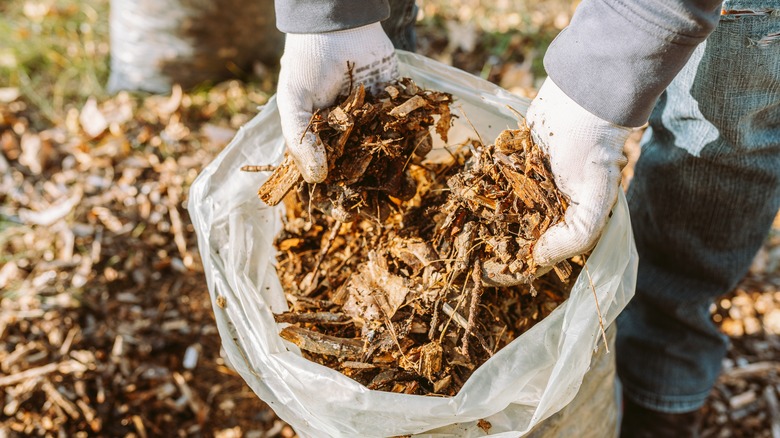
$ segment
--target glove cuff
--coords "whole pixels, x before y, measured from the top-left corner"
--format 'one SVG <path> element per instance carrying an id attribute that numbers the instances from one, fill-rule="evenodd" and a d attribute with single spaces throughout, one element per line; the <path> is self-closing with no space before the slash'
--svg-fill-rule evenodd
<path id="1" fill-rule="evenodd" d="M 309 46 L 313 44 L 317 45 L 326 42 L 330 46 L 350 45 L 364 46 L 367 44 L 371 45 L 376 41 L 383 41 L 388 38 L 383 29 L 380 22 L 377 22 L 354 28 L 327 32 L 307 33 L 291 33 L 286 35 L 285 44 L 285 52 L 291 47 L 306 45 Z"/>
<path id="2" fill-rule="evenodd" d="M 621 132 L 630 133 L 632 128 L 615 124 L 599 117 L 584 108 L 571 98 L 554 82 L 552 78 L 547 77 L 539 91 L 536 100 L 538 105 L 542 105 L 549 110 L 551 108 L 555 110 L 555 115 L 563 120 L 576 124 L 590 125 L 601 129 L 605 128 L 609 129 L 620 130 Z"/>
<path id="3" fill-rule="evenodd" d="M 360 27 L 370 23 L 380 22 L 387 19 L 390 15 L 390 8 L 387 0 L 362 0 L 358 3 L 354 0 L 338 0 L 322 1 L 300 0 L 276 0 L 275 5 L 277 28 L 284 33 L 293 34 L 306 34 L 330 32 Z"/>

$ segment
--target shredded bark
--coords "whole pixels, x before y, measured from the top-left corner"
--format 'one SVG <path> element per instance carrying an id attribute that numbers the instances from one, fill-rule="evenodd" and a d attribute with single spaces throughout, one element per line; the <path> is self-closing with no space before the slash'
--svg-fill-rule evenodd
<path id="1" fill-rule="evenodd" d="M 299 181 L 297 193 L 286 196 L 286 225 L 275 241 L 280 251 L 278 273 L 287 293 L 290 310 L 276 319 L 287 324 L 280 335 L 300 348 L 307 358 L 338 370 L 370 388 L 401 393 L 454 395 L 477 367 L 548 314 L 567 298 L 572 265 L 563 263 L 549 275 L 536 279 L 537 269 L 532 258 L 532 246 L 543 232 L 562 219 L 567 201 L 556 188 L 543 152 L 532 143 L 528 128 L 504 131 L 492 146 L 473 139 L 453 149 L 447 162 L 423 160 L 434 145 L 428 129 L 433 125 L 444 140 L 451 122 L 449 95 L 421 89 L 409 79 L 403 79 L 373 96 L 359 85 L 335 107 L 319 111 L 310 125 L 329 153 L 330 173 L 324 184 L 310 185 Z M 520 286 L 496 288 L 494 283 L 510 278 L 523 282 Z M 271 179 L 264 190 L 275 191 Z M 283 163 L 275 172 L 287 172 Z"/>

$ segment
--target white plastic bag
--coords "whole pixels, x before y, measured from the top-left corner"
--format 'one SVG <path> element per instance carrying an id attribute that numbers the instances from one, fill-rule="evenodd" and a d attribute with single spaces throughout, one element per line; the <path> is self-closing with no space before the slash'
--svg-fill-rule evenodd
<path id="1" fill-rule="evenodd" d="M 205 81 L 214 81 L 235 76 L 237 71 L 251 71 L 254 62 L 259 60 L 273 65 L 277 63 L 283 47 L 283 34 L 276 29 L 273 0 L 110 0 L 110 57 L 111 71 L 107 87 L 111 93 L 121 90 L 140 90 L 161 93 L 170 92 L 172 84 L 179 84 L 186 88 L 195 86 Z"/>
<path id="2" fill-rule="evenodd" d="M 275 251 L 271 243 L 281 226 L 282 210 L 265 206 L 257 199 L 257 189 L 268 175 L 239 172 L 241 165 L 279 163 L 285 150 L 274 97 L 257 116 L 240 130 L 232 142 L 200 175 L 190 190 L 189 210 L 198 234 L 199 245 L 220 334 L 229 360 L 257 394 L 302 436 L 373 437 L 417 434 L 466 437 L 487 435 L 476 423 L 483 418 L 491 423 L 490 433 L 502 437 L 519 437 L 567 405 L 577 394 L 601 339 L 593 287 L 606 325 L 610 325 L 634 293 L 637 259 L 625 200 L 621 193 L 610 221 L 587 263 L 593 286 L 584 274 L 577 279 L 568 301 L 477 369 L 455 397 L 430 397 L 372 391 L 338 372 L 303 358 L 297 347 L 279 337 L 272 313 L 287 310 L 283 290 L 274 269 Z M 452 93 L 456 97 L 455 113 L 465 113 L 485 141 L 491 142 L 501 130 L 518 125 L 507 104 L 524 114 L 529 102 L 474 76 L 415 54 L 399 51 L 402 75 L 412 77 L 420 86 Z M 462 115 L 449 133 L 453 144 L 475 134 Z"/>

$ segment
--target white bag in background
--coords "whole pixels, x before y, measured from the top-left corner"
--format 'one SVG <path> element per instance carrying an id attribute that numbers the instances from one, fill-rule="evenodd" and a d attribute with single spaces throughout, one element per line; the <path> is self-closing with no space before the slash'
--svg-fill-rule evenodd
<path id="1" fill-rule="evenodd" d="M 110 0 L 110 75 L 107 87 L 110 93 L 124 90 L 168 93 L 174 83 L 189 88 L 206 81 L 212 82 L 235 76 L 239 72 L 251 72 L 255 61 L 261 61 L 274 66 L 281 55 L 283 46 L 283 34 L 276 29 L 273 0 Z"/>
<path id="2" fill-rule="evenodd" d="M 596 349 L 603 351 L 593 289 L 596 293 L 605 325 L 610 326 L 634 293 L 637 259 L 625 198 L 620 195 L 611 218 L 587 264 L 593 285 L 583 273 L 576 281 L 569 299 L 548 316 L 477 369 L 455 397 L 436 397 L 399 394 L 370 390 L 339 372 L 304 359 L 296 346 L 281 339 L 272 313 L 287 310 L 284 294 L 274 268 L 276 252 L 272 243 L 281 226 L 282 207 L 268 208 L 257 197 L 257 190 L 269 174 L 239 172 L 241 165 L 279 164 L 285 148 L 274 97 L 258 115 L 240 130 L 231 143 L 199 176 L 190 190 L 189 211 L 198 235 L 199 246 L 218 327 L 229 360 L 261 399 L 302 436 L 373 437 L 417 434 L 466 437 L 487 435 L 476 423 L 483 418 L 491 423 L 490 435 L 500 437 L 519 437 L 569 404 L 579 391 Z M 486 142 L 491 142 L 504 129 L 518 126 L 508 105 L 524 114 L 530 102 L 469 74 L 418 55 L 399 51 L 401 75 L 411 77 L 419 86 L 451 93 L 455 96 L 454 114 L 465 113 Z M 614 360 L 612 354 L 593 362 L 605 367 L 599 381 L 609 379 L 609 387 L 593 385 L 587 391 L 599 391 L 611 399 Z M 449 134 L 451 145 L 475 134 L 462 114 Z M 568 428 L 558 424 L 553 430 L 576 430 L 577 418 L 566 419 L 563 411 L 556 421 L 570 422 Z M 577 399 L 591 398 L 591 394 L 581 394 Z"/>

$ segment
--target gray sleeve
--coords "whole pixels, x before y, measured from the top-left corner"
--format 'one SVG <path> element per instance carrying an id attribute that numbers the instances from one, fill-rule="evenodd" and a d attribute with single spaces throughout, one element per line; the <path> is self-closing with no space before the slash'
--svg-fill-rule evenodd
<path id="1" fill-rule="evenodd" d="M 567 95 L 590 112 L 608 121 L 624 126 L 639 126 L 646 122 L 658 97 L 682 68 L 697 45 L 706 39 L 718 22 L 721 0 L 584 0 L 575 12 L 570 25 L 557 36 L 545 55 L 544 64 L 548 74 Z"/>
<path id="2" fill-rule="evenodd" d="M 275 0 L 275 7 L 278 29 L 285 33 L 321 33 L 354 28 L 388 19 L 390 12 L 388 0 Z"/>

